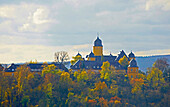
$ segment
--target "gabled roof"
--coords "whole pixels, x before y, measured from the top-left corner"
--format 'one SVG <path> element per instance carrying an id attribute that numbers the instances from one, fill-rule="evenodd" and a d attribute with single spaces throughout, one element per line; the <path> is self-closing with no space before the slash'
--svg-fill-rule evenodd
<path id="1" fill-rule="evenodd" d="M 121 50 L 119 55 L 118 53 L 118 58 L 117 56 L 116 61 L 119 61 L 121 59 L 119 58 L 123 58 L 123 56 L 126 56 L 128 59 L 129 61 L 129 59 L 125 53 L 123 49 L 122 52 Z"/>

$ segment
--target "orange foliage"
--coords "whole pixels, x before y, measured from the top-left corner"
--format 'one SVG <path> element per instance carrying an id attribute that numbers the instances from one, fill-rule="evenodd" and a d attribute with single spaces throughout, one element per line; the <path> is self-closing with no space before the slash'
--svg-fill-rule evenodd
<path id="1" fill-rule="evenodd" d="M 101 82 L 100 80 L 100 82 L 95 84 L 96 87 L 95 90 L 104 90 L 102 89 L 107 88 L 107 84 L 106 86 L 105 82 Z"/>
<path id="2" fill-rule="evenodd" d="M 97 101 L 90 99 L 89 98 L 88 103 L 97 103 Z"/>
<path id="3" fill-rule="evenodd" d="M 103 107 L 108 107 L 108 103 L 107 100 L 106 100 L 102 97 L 103 98 L 99 98 L 100 106 Z"/>

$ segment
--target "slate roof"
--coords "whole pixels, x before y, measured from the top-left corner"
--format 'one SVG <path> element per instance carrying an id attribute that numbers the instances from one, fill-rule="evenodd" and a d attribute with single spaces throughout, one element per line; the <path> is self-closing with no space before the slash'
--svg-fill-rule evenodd
<path id="1" fill-rule="evenodd" d="M 90 57 L 95 57 L 93 52 L 92 52 L 87 56 Z"/>
<path id="2" fill-rule="evenodd" d="M 82 58 L 82 55 L 78 52 L 79 53 L 75 56 L 81 56 Z"/>
<path id="3" fill-rule="evenodd" d="M 101 70 L 101 66 L 104 64 L 102 63 L 106 61 L 84 61 L 78 60 L 75 64 L 71 66 L 71 69 L 75 70 L 84 69 L 88 70 L 89 69 L 97 70 Z M 114 66 L 116 70 L 124 70 L 124 69 L 118 62 L 114 61 L 109 61 L 110 65 Z"/>
<path id="4" fill-rule="evenodd" d="M 102 43 L 101 38 L 100 40 L 98 36 L 97 38 L 94 42 L 94 46 L 103 46 Z"/>
<path id="5" fill-rule="evenodd" d="M 114 61 L 116 58 L 116 56 L 114 56 L 110 54 L 111 55 L 104 55 L 103 57 L 103 61 Z"/>
<path id="6" fill-rule="evenodd" d="M 133 54 L 132 51 L 129 55 L 128 54 L 129 58 L 135 58 L 134 52 Z"/>
<path id="7" fill-rule="evenodd" d="M 137 64 L 136 60 L 134 59 L 133 58 L 130 62 L 130 63 L 128 67 L 138 67 Z"/>
<path id="8" fill-rule="evenodd" d="M 129 60 L 129 59 L 125 53 L 123 49 L 122 52 L 121 50 L 119 55 L 118 53 L 118 58 L 117 56 L 116 61 L 119 61 L 121 57 L 122 59 L 124 55 L 125 56 L 128 58 L 128 62 Z"/>
<path id="9" fill-rule="evenodd" d="M 17 68 L 18 66 L 19 68 L 20 64 L 12 64 L 4 70 L 6 71 L 4 72 L 15 72 L 15 71 Z M 35 70 L 36 69 L 38 71 L 37 69 L 40 69 L 40 72 L 43 68 L 42 65 L 44 64 L 27 64 L 27 68 L 28 67 L 33 70 Z M 63 64 L 51 63 L 52 64 L 54 64 L 58 70 L 59 69 L 66 71 L 67 73 L 68 71 L 68 70 Z M 50 65 L 51 64 L 49 64 L 49 65 Z"/>

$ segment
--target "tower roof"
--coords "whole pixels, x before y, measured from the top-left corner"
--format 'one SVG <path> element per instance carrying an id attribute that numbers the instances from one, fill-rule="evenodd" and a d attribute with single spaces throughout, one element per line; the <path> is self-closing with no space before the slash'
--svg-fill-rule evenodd
<path id="1" fill-rule="evenodd" d="M 102 43 L 101 38 L 100 40 L 98 36 L 97 38 L 94 42 L 94 46 L 102 46 Z"/>
<path id="2" fill-rule="evenodd" d="M 94 57 L 94 54 L 91 50 L 91 54 L 90 52 L 89 57 Z"/>
<path id="3" fill-rule="evenodd" d="M 130 63 L 128 67 L 138 67 L 137 64 L 136 60 L 134 59 L 133 58 L 130 62 Z"/>
<path id="4" fill-rule="evenodd" d="M 129 55 L 128 54 L 129 58 L 135 58 L 135 56 L 133 52 L 132 51 Z"/>
<path id="5" fill-rule="evenodd" d="M 81 56 L 82 58 L 82 55 L 78 52 L 79 53 L 75 56 Z"/>

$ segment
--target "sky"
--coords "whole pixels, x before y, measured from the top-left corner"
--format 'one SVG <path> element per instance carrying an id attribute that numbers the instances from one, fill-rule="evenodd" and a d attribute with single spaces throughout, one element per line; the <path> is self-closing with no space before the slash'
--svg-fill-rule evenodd
<path id="1" fill-rule="evenodd" d="M 123 49 L 128 55 L 132 50 L 136 56 L 161 55 L 170 54 L 170 0 L 0 0 L 0 63 L 11 63 L 28 62 L 35 59 L 41 62 L 54 60 L 54 53 L 60 51 L 68 51 L 70 58 L 74 56 L 79 52 L 84 56 L 90 53 L 92 49 L 93 43 L 97 36 L 97 32 L 99 32 L 99 36 L 102 40 L 104 47 L 104 54 L 110 54 L 110 51 L 113 55 L 117 55 Z"/>

